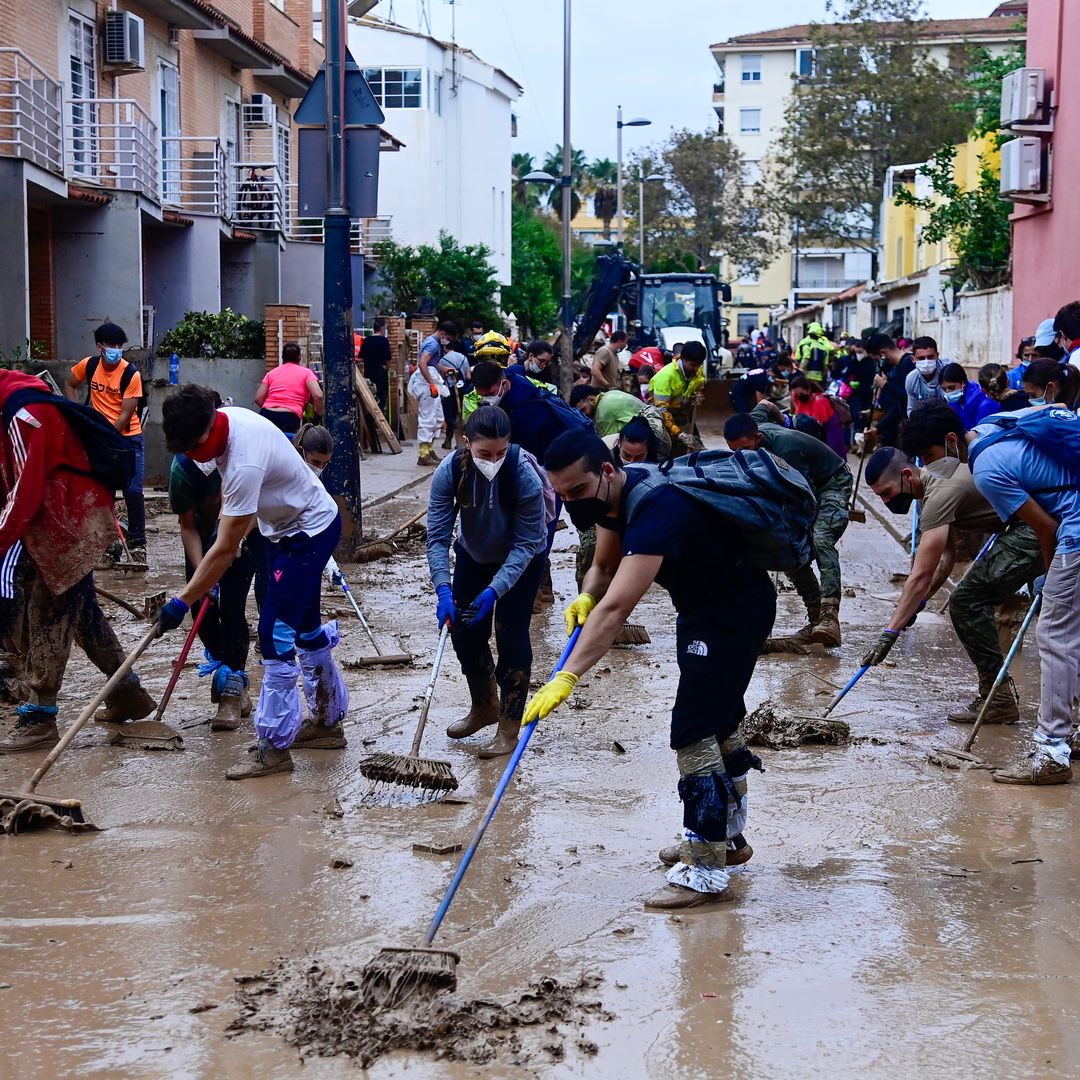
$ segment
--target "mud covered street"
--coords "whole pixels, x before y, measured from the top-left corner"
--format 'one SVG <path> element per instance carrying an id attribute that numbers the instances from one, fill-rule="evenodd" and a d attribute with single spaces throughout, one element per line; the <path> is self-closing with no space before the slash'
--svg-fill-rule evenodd
<path id="1" fill-rule="evenodd" d="M 654 587 L 634 615 L 652 634 L 652 646 L 614 650 L 581 684 L 572 702 L 541 724 L 436 943 L 460 951 L 458 1001 L 472 1017 L 486 1003 L 471 1044 L 453 1007 L 425 1050 L 396 1050 L 375 1061 L 370 1076 L 801 1077 L 987 1076 L 1003 1077 L 1074 1076 L 1080 1069 L 1080 1028 L 1075 1024 L 1080 947 L 1075 785 L 1035 789 L 994 785 L 985 771 L 947 772 L 926 762 L 932 745 L 960 746 L 967 731 L 946 725 L 944 713 L 973 696 L 975 677 L 945 617 L 924 612 L 883 666 L 871 670 L 833 714 L 851 725 L 852 745 L 760 750 L 767 773 L 751 773 L 748 828 L 755 857 L 734 876 L 733 903 L 676 916 L 644 912 L 641 901 L 663 883 L 655 852 L 676 837 L 681 821 L 667 719 L 675 684 L 674 617 L 665 593 Z M 422 544 L 416 543 L 393 559 L 344 568 L 383 647 L 415 654 L 411 668 L 349 669 L 369 647 L 343 596 L 324 585 L 325 610 L 343 621 L 339 652 L 351 693 L 347 751 L 297 751 L 295 773 L 230 784 L 222 776 L 251 738 L 251 729 L 211 735 L 209 689 L 189 665 L 165 717 L 184 734 L 183 753 L 143 753 L 109 747 L 105 728 L 91 723 L 42 785 L 49 793 L 80 798 L 102 832 L 77 837 L 53 831 L 0 839 L 0 1003 L 3 1019 L 0 1072 L 4 1080 L 67 1077 L 354 1077 L 357 1061 L 329 1049 L 318 1009 L 307 1008 L 308 1043 L 295 1046 L 297 1006 L 318 1001 L 318 971 L 356 971 L 384 946 L 416 943 L 447 886 L 458 857 L 413 850 L 467 843 L 505 763 L 475 758 L 479 738 L 453 744 L 442 731 L 467 708 L 467 687 L 452 656 L 437 687 L 425 753 L 450 760 L 462 786 L 450 800 L 426 805 L 370 805 L 357 763 L 372 749 L 406 753 L 438 634 Z M 843 647 L 829 655 L 763 657 L 746 701 L 816 715 L 851 674 L 890 611 L 909 557 L 872 515 L 844 536 Z M 565 641 L 561 609 L 573 595 L 574 529 L 558 533 L 553 560 L 557 604 L 533 619 L 534 682 L 544 680 Z M 1016 666 L 1023 724 L 983 730 L 975 749 L 998 764 L 1029 744 L 1039 680 L 1032 635 Z M 179 542 L 171 516 L 153 517 L 147 580 L 102 574 L 100 584 L 133 598 L 178 585 Z M 383 535 L 424 507 L 426 484 L 372 508 L 364 531 Z M 72 719 L 101 678 L 75 649 L 61 700 L 61 729 Z M 149 692 L 159 696 L 183 639 L 180 633 L 153 647 L 137 668 Z M 0 788 L 20 787 L 41 756 L 0 757 Z M 141 620 L 106 604 L 126 648 L 146 630 Z M 796 593 L 781 592 L 777 632 L 802 625 Z"/>

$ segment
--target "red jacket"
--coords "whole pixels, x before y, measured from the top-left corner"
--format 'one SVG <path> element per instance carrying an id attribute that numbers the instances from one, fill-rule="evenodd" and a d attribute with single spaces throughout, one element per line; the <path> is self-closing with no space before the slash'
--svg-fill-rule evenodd
<path id="1" fill-rule="evenodd" d="M 37 571 L 54 596 L 64 592 L 92 571 L 108 544 L 117 535 L 113 510 L 113 494 L 94 478 L 71 470 L 89 471 L 89 460 L 80 442 L 60 410 L 42 402 L 18 410 L 7 429 L 0 425 L 0 474 L 5 502 L 0 513 L 0 551 L 5 551 L 20 538 Z M 13 392 L 27 388 L 42 389 L 44 384 L 38 378 L 16 371 L 0 370 L 0 410 Z"/>

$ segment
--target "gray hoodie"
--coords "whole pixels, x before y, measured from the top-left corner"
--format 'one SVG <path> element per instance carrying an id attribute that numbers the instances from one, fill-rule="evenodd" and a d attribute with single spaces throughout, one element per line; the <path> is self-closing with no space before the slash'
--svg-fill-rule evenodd
<path id="1" fill-rule="evenodd" d="M 939 378 L 944 368 L 950 361 L 943 359 L 938 359 L 936 369 L 931 379 L 927 380 L 917 369 L 909 373 L 905 381 L 905 388 L 908 399 L 907 412 L 909 416 L 915 406 L 922 402 L 935 399 L 945 401 L 944 394 L 939 385 Z"/>

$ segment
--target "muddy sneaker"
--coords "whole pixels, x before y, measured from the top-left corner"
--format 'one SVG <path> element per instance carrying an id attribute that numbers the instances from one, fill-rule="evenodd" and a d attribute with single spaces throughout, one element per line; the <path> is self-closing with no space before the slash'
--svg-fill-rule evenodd
<path id="1" fill-rule="evenodd" d="M 111 698 L 106 701 L 105 707 L 94 716 L 97 723 L 121 723 L 145 718 L 156 710 L 156 703 L 144 689 L 135 677 L 120 684 L 114 692 Z"/>
<path id="2" fill-rule="evenodd" d="M 995 782 L 1006 784 L 1040 786 L 1067 783 L 1071 780 L 1072 772 L 1070 765 L 1062 765 L 1045 752 L 1037 751 L 1028 755 L 1024 760 L 1009 768 L 997 770 L 991 776 Z"/>
<path id="3" fill-rule="evenodd" d="M 1010 725 L 1017 723 L 1020 718 L 1015 690 L 1010 678 L 991 696 L 982 724 Z M 946 718 L 951 722 L 961 724 L 973 724 L 977 719 L 983 703 L 979 701 L 979 708 L 969 713 L 952 714 Z"/>
<path id="4" fill-rule="evenodd" d="M 145 545 L 133 545 L 128 547 L 128 553 L 132 564 L 147 565 L 147 551 Z"/>
<path id="5" fill-rule="evenodd" d="M 0 754 L 17 753 L 51 747 L 58 743 L 59 737 L 55 716 L 56 710 L 39 709 L 32 706 L 25 705 L 20 708 L 16 724 L 0 741 Z"/>
<path id="6" fill-rule="evenodd" d="M 342 749 L 346 747 L 347 741 L 341 724 L 326 726 L 305 721 L 300 728 L 292 744 L 290 749 Z"/>
<path id="7" fill-rule="evenodd" d="M 229 780 L 240 780 L 293 771 L 294 763 L 288 750 L 277 750 L 269 740 L 260 738 L 252 754 L 245 760 L 229 769 L 225 777 Z"/>
<path id="8" fill-rule="evenodd" d="M 217 712 L 211 723 L 211 731 L 229 731 L 239 729 L 241 722 L 242 710 L 243 678 L 238 674 L 231 674 L 226 679 L 219 695 Z"/>
<path id="9" fill-rule="evenodd" d="M 671 911 L 712 906 L 730 902 L 733 898 L 729 890 L 717 893 L 704 893 L 682 886 L 669 884 L 646 899 L 643 906 L 648 910 L 658 910 Z"/>
<path id="10" fill-rule="evenodd" d="M 735 840 L 729 842 L 725 865 L 730 866 L 742 865 L 750 860 L 753 855 L 753 849 L 745 840 L 741 833 Z M 664 848 L 659 853 L 659 860 L 666 866 L 673 866 L 680 861 L 680 844 L 675 844 Z"/>

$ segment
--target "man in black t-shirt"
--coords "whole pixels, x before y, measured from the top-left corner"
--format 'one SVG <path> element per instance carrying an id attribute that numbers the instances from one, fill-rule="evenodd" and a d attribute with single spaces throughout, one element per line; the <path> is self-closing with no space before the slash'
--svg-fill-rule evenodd
<path id="1" fill-rule="evenodd" d="M 652 475 L 646 466 L 616 467 L 604 442 L 590 430 L 566 432 L 552 443 L 544 460 L 552 483 L 579 532 L 597 525 L 596 555 L 578 596 L 565 612 L 568 633 L 582 625 L 581 637 L 560 672 L 532 698 L 525 712 L 525 724 L 544 717 L 569 696 L 577 682 L 611 647 L 620 628 L 654 581 L 669 592 L 677 613 L 676 640 L 680 677 L 671 715 L 671 742 L 680 771 L 679 794 L 684 806 L 684 840 L 675 852 L 661 852 L 662 861 L 673 863 L 666 888 L 645 902 L 648 908 L 667 910 L 708 905 L 724 899 L 729 877 L 724 865 L 745 862 L 751 852 L 741 835 L 745 819 L 745 775 L 758 762 L 737 734 L 745 713 L 744 694 L 775 617 L 775 591 L 767 572 L 740 564 L 743 543 L 736 529 L 717 529 L 718 516 L 692 496 L 668 485 L 645 495 L 628 521 L 627 496 L 635 484 Z M 702 567 L 734 567 L 731 573 Z"/>
<path id="2" fill-rule="evenodd" d="M 392 360 L 391 350 L 386 334 L 386 319 L 376 318 L 373 325 L 373 332 L 365 337 L 360 349 L 359 358 L 363 365 L 363 373 L 375 387 L 377 400 L 380 408 L 385 415 L 387 411 L 388 387 L 388 369 Z"/>

